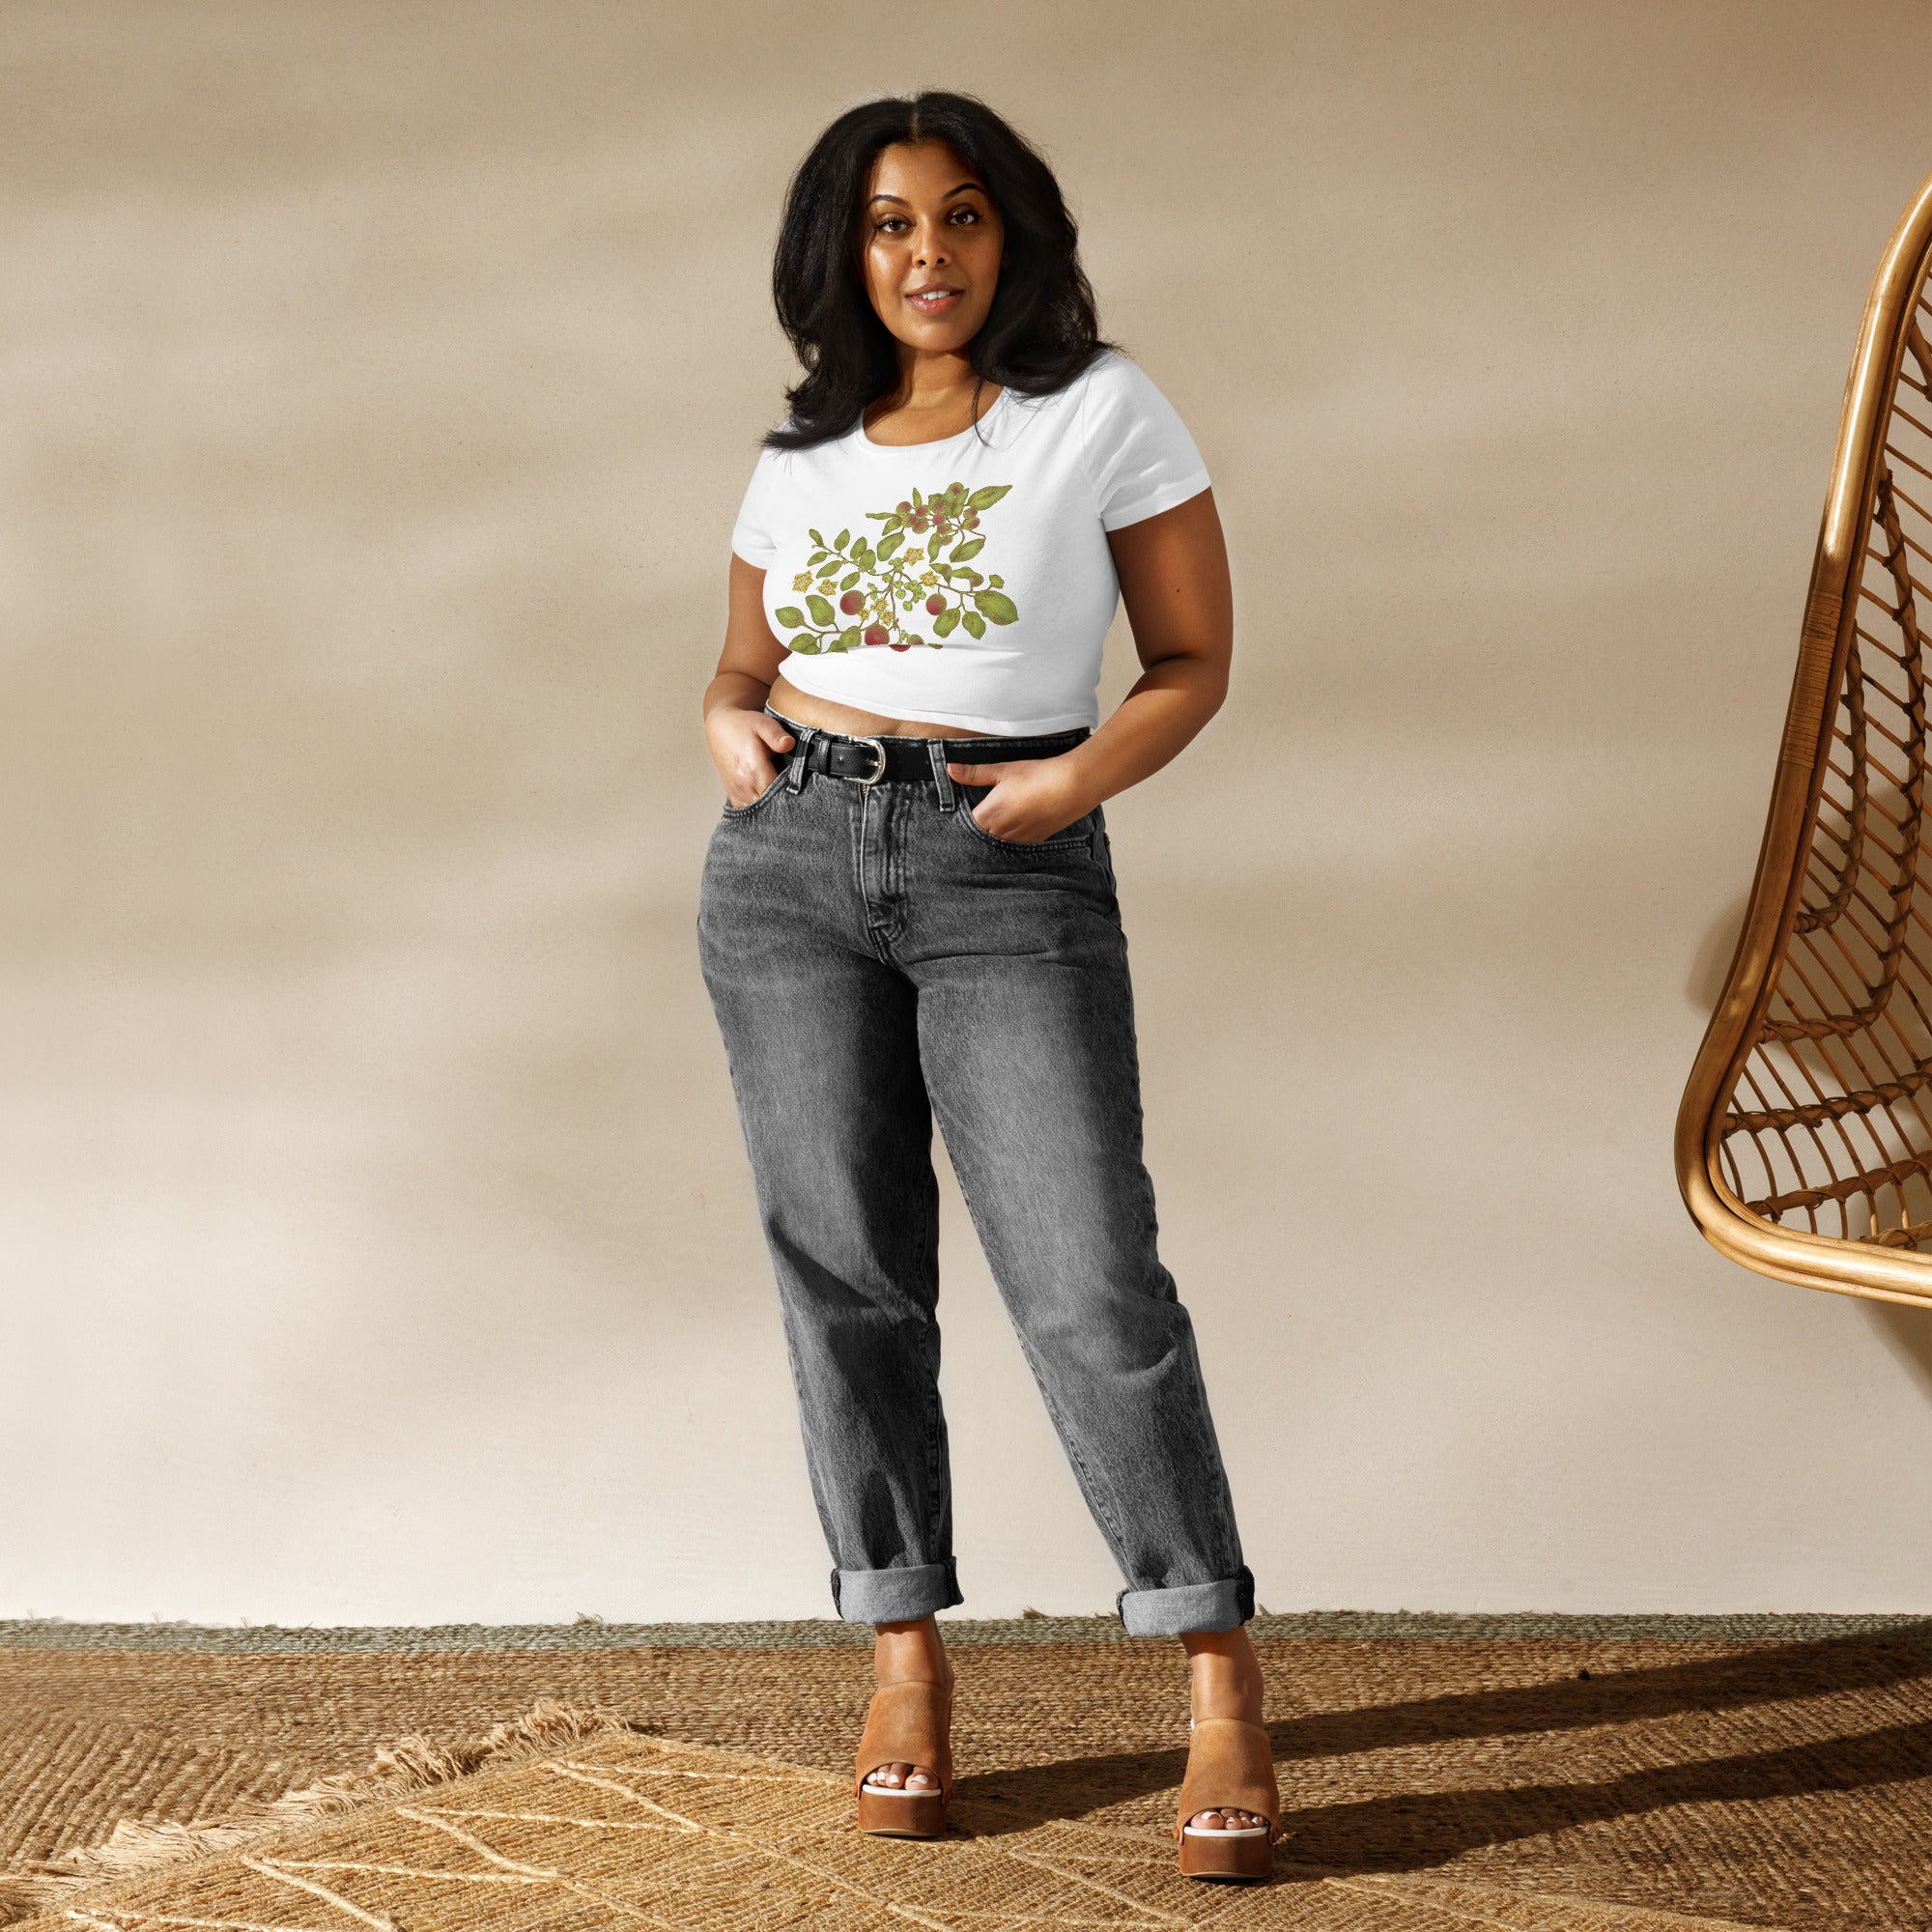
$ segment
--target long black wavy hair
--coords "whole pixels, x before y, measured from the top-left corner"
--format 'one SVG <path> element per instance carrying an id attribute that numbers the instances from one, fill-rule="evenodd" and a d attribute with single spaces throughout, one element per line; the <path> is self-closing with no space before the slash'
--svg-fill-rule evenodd
<path id="1" fill-rule="evenodd" d="M 825 129 L 791 179 L 774 257 L 773 291 L 778 317 L 806 372 L 786 393 L 792 422 L 764 435 L 767 447 L 796 450 L 831 440 L 857 426 L 868 405 L 898 390 L 901 375 L 898 344 L 874 311 L 863 281 L 859 207 L 874 157 L 887 145 L 940 140 L 950 145 L 979 177 L 1003 219 L 1005 235 L 998 285 L 988 317 L 968 347 L 975 377 L 1025 394 L 1048 394 L 1065 386 L 1104 349 L 1093 292 L 1078 259 L 1076 227 L 1052 170 L 1040 155 L 988 105 L 971 96 L 928 90 L 911 98 L 883 98 L 847 110 Z"/>

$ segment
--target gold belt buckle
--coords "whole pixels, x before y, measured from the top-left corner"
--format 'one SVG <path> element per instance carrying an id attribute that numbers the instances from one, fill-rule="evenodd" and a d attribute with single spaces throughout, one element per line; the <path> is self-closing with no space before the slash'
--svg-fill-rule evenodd
<path id="1" fill-rule="evenodd" d="M 878 764 L 876 771 L 867 777 L 858 777 L 854 775 L 843 775 L 848 781 L 859 784 L 863 790 L 867 790 L 884 777 L 889 762 L 886 749 L 881 740 L 875 737 L 856 737 L 853 742 L 869 746 L 877 754 Z"/>

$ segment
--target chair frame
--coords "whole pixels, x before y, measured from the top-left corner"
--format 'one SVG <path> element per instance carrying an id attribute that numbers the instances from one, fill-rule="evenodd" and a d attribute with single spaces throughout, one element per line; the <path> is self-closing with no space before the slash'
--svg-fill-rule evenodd
<path id="1" fill-rule="evenodd" d="M 1932 1253 L 1790 1226 L 1753 1210 L 1725 1180 L 1721 1151 L 1734 1095 L 1751 1056 L 1768 1037 L 1767 1010 L 1788 954 L 1800 910 L 1853 641 L 1887 440 L 1909 343 L 1922 367 L 1926 338 L 1915 319 L 1932 255 L 1932 179 L 1926 180 L 1898 222 L 1871 283 L 1847 384 L 1770 809 L 1746 918 L 1723 990 L 1694 1063 L 1680 1109 L 1675 1139 L 1676 1170 L 1685 1204 L 1703 1235 L 1726 1257 L 1784 1283 L 1915 1306 L 1932 1306 Z M 1932 855 L 1921 852 L 1917 865 L 1932 883 Z"/>

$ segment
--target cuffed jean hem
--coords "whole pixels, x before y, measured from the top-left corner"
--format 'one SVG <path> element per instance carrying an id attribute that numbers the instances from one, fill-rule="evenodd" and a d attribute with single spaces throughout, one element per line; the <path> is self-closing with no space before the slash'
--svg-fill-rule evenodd
<path id="1" fill-rule="evenodd" d="M 866 1571 L 832 1571 L 832 1591 L 835 1606 L 842 1620 L 864 1624 L 918 1620 L 963 1602 L 952 1558 L 942 1563 L 907 1568 Z"/>
<path id="2" fill-rule="evenodd" d="M 1176 1636 L 1197 1632 L 1209 1633 L 1235 1629 L 1254 1615 L 1254 1584 L 1251 1573 L 1244 1567 L 1232 1578 L 1207 1583 L 1148 1590 L 1122 1590 L 1116 1607 L 1128 1634 L 1138 1636 Z"/>

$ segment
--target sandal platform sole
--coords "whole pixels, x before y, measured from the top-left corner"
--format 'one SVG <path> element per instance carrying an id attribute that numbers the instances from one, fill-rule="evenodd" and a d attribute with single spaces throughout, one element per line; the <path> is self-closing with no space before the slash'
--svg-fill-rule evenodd
<path id="1" fill-rule="evenodd" d="M 1179 1851 L 1179 1870 L 1185 1877 L 1224 1881 L 1256 1882 L 1272 1876 L 1273 1849 L 1266 1830 L 1224 1831 L 1204 1831 L 1189 1827 L 1183 1829 Z"/>
<path id="2" fill-rule="evenodd" d="M 936 1838 L 944 1834 L 947 1821 L 947 1801 L 940 1791 L 904 1792 L 862 1786 L 857 1799 L 857 1829 L 868 1834 L 914 1838 Z"/>

